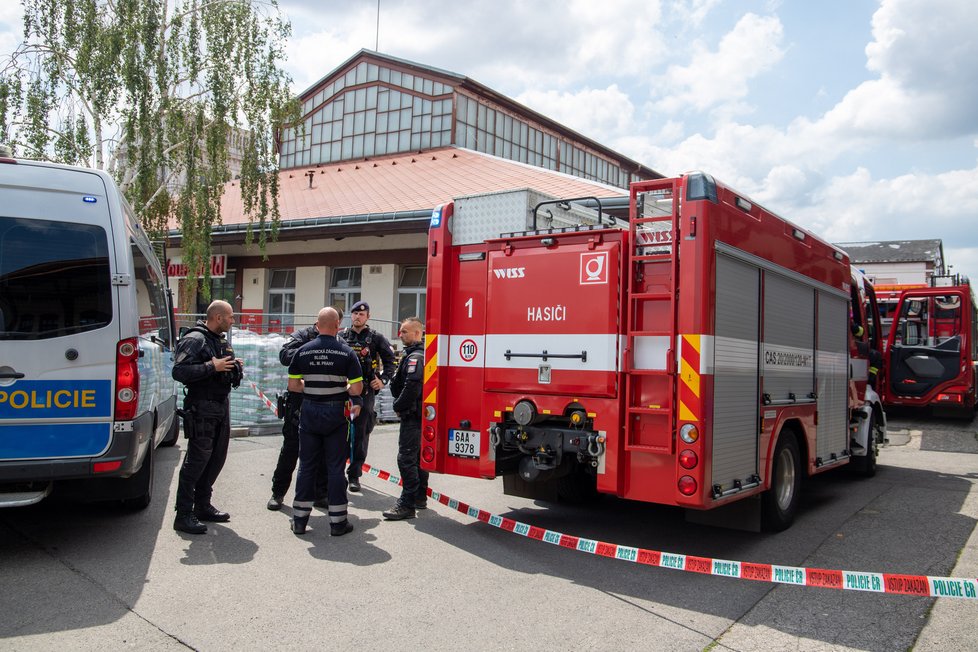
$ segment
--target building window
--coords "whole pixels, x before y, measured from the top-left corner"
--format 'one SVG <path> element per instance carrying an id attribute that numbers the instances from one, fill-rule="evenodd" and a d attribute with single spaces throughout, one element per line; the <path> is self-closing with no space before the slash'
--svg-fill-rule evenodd
<path id="1" fill-rule="evenodd" d="M 329 304 L 343 311 L 344 316 L 348 315 L 350 307 L 361 299 L 361 289 L 362 267 L 336 267 L 332 269 L 329 298 Z"/>
<path id="2" fill-rule="evenodd" d="M 426 267 L 420 266 L 416 267 L 402 267 L 398 287 L 398 323 L 409 317 L 419 317 L 423 322 L 425 318 L 426 288 Z"/>
<path id="3" fill-rule="evenodd" d="M 268 294 L 269 331 L 291 332 L 294 324 L 295 292 L 295 269 L 290 269 L 271 270 Z"/>
<path id="4" fill-rule="evenodd" d="M 196 312 L 201 314 L 205 313 L 210 302 L 217 300 L 222 300 L 228 302 L 236 311 L 238 307 L 235 292 L 235 286 L 236 270 L 227 270 L 226 275 L 222 278 L 212 277 L 210 281 L 210 300 L 205 300 L 201 290 L 204 280 L 200 279 L 198 288 Z"/>

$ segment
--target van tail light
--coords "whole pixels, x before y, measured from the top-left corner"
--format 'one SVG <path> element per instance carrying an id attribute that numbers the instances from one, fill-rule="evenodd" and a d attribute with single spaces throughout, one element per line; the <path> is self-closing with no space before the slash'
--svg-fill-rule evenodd
<path id="1" fill-rule="evenodd" d="M 137 337 L 121 340 L 117 345 L 116 368 L 116 382 L 113 418 L 117 421 L 131 421 L 135 416 L 138 404 L 139 386 L 138 361 L 139 350 Z"/>
<path id="2" fill-rule="evenodd" d="M 93 464 L 93 473 L 104 473 L 116 471 L 120 469 L 122 465 L 122 460 L 113 460 L 115 461 L 101 462 L 97 462 Z"/>

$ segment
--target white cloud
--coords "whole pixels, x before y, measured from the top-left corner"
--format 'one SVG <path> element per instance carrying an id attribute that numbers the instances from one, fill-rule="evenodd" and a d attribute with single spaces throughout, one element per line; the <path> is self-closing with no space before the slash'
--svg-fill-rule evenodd
<path id="1" fill-rule="evenodd" d="M 740 103 L 749 93 L 748 83 L 754 77 L 770 69 L 783 58 L 784 52 L 780 45 L 784 29 L 777 17 L 761 17 L 754 14 L 746 14 L 737 23 L 733 29 L 722 38 L 716 50 L 710 50 L 702 43 L 694 43 L 690 64 L 670 66 L 662 77 L 661 90 L 665 96 L 656 103 L 659 109 L 671 114 L 688 109 L 702 111 L 724 105 L 737 111 L 745 110 Z"/>
<path id="2" fill-rule="evenodd" d="M 431 0 L 421 3 L 404 0 L 385 0 L 381 5 L 379 34 L 380 52 L 463 74 L 512 96 L 529 88 L 564 89 L 584 83 L 595 85 L 597 77 L 634 78 L 647 76 L 650 62 L 660 61 L 666 53 L 666 42 L 659 32 L 664 19 L 660 0 L 619 0 L 613 3 L 598 3 L 588 0 L 521 2 L 456 2 L 452 0 Z M 305 0 L 284 0 L 283 5 L 290 16 L 297 36 L 289 49 L 295 78 L 314 82 L 331 70 L 324 60 L 340 63 L 361 48 L 375 49 L 377 19 L 375 3 L 311 3 Z M 704 14 L 715 0 L 698 0 L 696 7 Z M 327 26 L 308 35 L 310 24 Z M 320 68 L 304 62 L 318 58 Z"/>
<path id="3" fill-rule="evenodd" d="M 864 137 L 889 138 L 899 137 L 913 139 L 952 137 L 973 132 L 978 126 L 978 86 L 973 81 L 978 78 L 978 3 L 956 0 L 883 0 L 872 21 L 874 40 L 866 46 L 867 69 L 879 73 L 879 78 L 864 83 L 849 93 L 824 119 L 825 128 L 840 135 L 859 134 Z"/>
<path id="4" fill-rule="evenodd" d="M 606 89 L 586 89 L 576 92 L 546 91 L 538 89 L 531 89 L 515 98 L 527 106 L 599 142 L 607 142 L 620 135 L 628 133 L 633 124 L 634 108 L 628 96 L 619 89 L 617 85 L 612 85 Z"/>

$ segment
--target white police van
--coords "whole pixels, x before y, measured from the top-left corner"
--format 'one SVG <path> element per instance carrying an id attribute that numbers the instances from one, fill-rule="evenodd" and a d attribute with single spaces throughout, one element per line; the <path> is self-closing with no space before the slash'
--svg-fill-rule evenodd
<path id="1" fill-rule="evenodd" d="M 27 505 L 40 501 L 57 488 L 59 493 L 90 500 L 119 500 L 136 510 L 148 506 L 152 496 L 155 447 L 177 443 L 176 383 L 171 379 L 173 323 L 171 301 L 164 274 L 150 242 L 110 176 L 100 171 L 0 156 L 0 507 Z"/>

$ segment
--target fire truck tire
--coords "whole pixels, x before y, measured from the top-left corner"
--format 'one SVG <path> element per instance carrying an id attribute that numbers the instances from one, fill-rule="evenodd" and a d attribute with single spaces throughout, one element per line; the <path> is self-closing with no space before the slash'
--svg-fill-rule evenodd
<path id="1" fill-rule="evenodd" d="M 793 522 L 798 504 L 802 477 L 799 448 L 796 436 L 792 430 L 786 429 L 781 432 L 775 452 L 772 468 L 772 486 L 762 494 L 762 526 L 765 531 L 779 532 L 787 529 Z"/>
<path id="2" fill-rule="evenodd" d="M 869 431 L 869 450 L 865 456 L 858 457 L 854 457 L 852 461 L 853 469 L 859 476 L 867 478 L 875 476 L 877 468 L 878 442 L 881 437 L 879 422 L 875 413 L 870 415 Z"/>
<path id="3" fill-rule="evenodd" d="M 595 477 L 579 470 L 554 480 L 557 484 L 557 494 L 558 502 L 572 505 L 585 503 L 597 496 L 596 483 Z"/>

